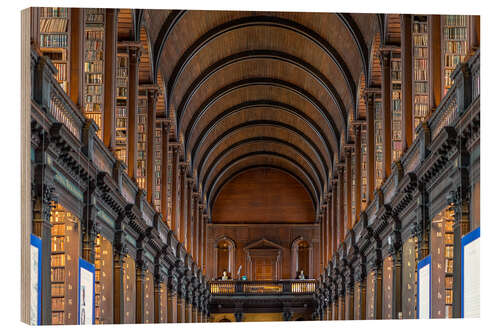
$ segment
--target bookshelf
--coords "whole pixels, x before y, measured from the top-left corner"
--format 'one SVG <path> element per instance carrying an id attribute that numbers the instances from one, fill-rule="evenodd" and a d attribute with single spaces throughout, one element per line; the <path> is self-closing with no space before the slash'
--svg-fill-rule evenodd
<path id="1" fill-rule="evenodd" d="M 146 186 L 147 150 L 147 97 L 145 94 L 146 90 L 142 90 L 138 96 L 137 115 L 137 173 L 136 177 L 137 183 L 139 187 L 144 190 Z"/>
<path id="2" fill-rule="evenodd" d="M 356 153 L 353 152 L 351 155 L 351 208 L 351 227 L 355 224 L 356 220 L 356 202 L 357 198 L 356 193 L 357 188 L 356 175 L 356 166 L 357 158 Z"/>
<path id="3" fill-rule="evenodd" d="M 86 117 L 94 120 L 98 127 L 97 136 L 102 139 L 103 101 L 104 71 L 104 53 L 105 33 L 104 29 L 105 21 L 104 9 L 100 8 L 86 8 L 84 11 L 85 20 L 84 25 L 84 106 L 83 110 Z"/>
<path id="4" fill-rule="evenodd" d="M 154 155 L 154 185 L 153 204 L 156 211 L 161 212 L 161 185 L 162 153 L 162 122 L 157 122 L 155 130 Z"/>
<path id="5" fill-rule="evenodd" d="M 378 188 L 381 186 L 384 177 L 383 166 L 383 124 L 382 109 L 382 105 L 380 100 L 376 100 L 374 104 L 375 115 L 374 119 L 375 139 L 375 187 Z"/>
<path id="6" fill-rule="evenodd" d="M 68 93 L 69 72 L 69 68 L 70 22 L 70 9 L 57 7 L 43 7 L 39 9 L 40 19 L 40 50 L 43 55 L 49 58 L 57 69 L 55 76 L 57 80 L 65 92 Z"/>
<path id="7" fill-rule="evenodd" d="M 367 131 L 366 126 L 363 126 L 361 132 L 361 211 L 364 211 L 367 205 L 368 199 L 369 194 L 367 192 L 368 188 L 367 187 L 367 175 L 368 171 L 367 166 L 367 160 L 368 156 L 367 151 Z"/>
<path id="8" fill-rule="evenodd" d="M 442 53 L 443 57 L 442 61 L 443 71 L 443 96 L 445 96 L 448 90 L 453 84 L 451 77 L 451 75 L 457 65 L 464 61 L 467 51 L 468 45 L 467 40 L 468 36 L 467 31 L 468 27 L 467 22 L 467 16 L 463 15 L 442 15 Z"/>
<path id="9" fill-rule="evenodd" d="M 136 310 L 136 274 L 135 261 L 130 255 L 126 255 L 124 262 L 123 272 L 124 300 L 124 324 L 131 324 L 135 323 L 136 319 L 135 308 Z"/>
<path id="10" fill-rule="evenodd" d="M 428 17 L 413 15 L 412 18 L 412 46 L 413 68 L 413 127 L 414 131 L 413 136 L 416 137 L 416 129 L 421 122 L 424 122 L 429 113 L 429 40 Z"/>
<path id="11" fill-rule="evenodd" d="M 171 228 L 172 218 L 172 175 L 173 153 L 169 148 L 168 153 L 168 161 L 171 161 L 168 163 L 167 176 L 167 193 L 168 211 L 166 219 L 168 227 Z"/>
<path id="12" fill-rule="evenodd" d="M 445 215 L 444 222 L 444 247 L 445 269 L 445 318 L 452 318 L 453 296 L 453 243 L 454 239 L 453 228 L 453 218 L 451 210 L 448 210 Z"/>
<path id="13" fill-rule="evenodd" d="M 53 210 L 50 219 L 52 225 L 51 230 L 51 273 L 52 305 L 52 325 L 76 324 L 77 304 L 78 265 L 79 251 L 79 219 L 58 203 Z"/>
<path id="14" fill-rule="evenodd" d="M 128 53 L 119 53 L 117 56 L 116 67 L 116 111 L 115 146 L 116 144 L 115 156 L 119 159 L 126 165 L 128 165 L 128 90 L 129 61 Z"/>
<path id="15" fill-rule="evenodd" d="M 144 323 L 154 323 L 154 283 L 153 274 L 149 271 L 145 271 L 144 290 Z"/>
<path id="16" fill-rule="evenodd" d="M 391 57 L 391 89 L 392 103 L 391 102 L 392 113 L 392 162 L 399 160 L 401 156 L 403 151 L 402 140 L 402 109 L 401 102 L 402 98 L 401 83 L 402 76 L 401 67 L 401 57 Z"/>

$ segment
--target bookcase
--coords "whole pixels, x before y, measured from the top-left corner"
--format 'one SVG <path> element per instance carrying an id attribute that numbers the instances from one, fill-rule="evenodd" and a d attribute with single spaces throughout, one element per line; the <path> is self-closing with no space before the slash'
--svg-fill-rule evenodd
<path id="1" fill-rule="evenodd" d="M 153 187 L 154 191 L 153 196 L 153 204 L 156 211 L 161 212 L 161 185 L 162 153 L 162 140 L 163 142 L 162 134 L 163 130 L 162 129 L 162 123 L 158 122 L 155 129 L 154 156 L 154 183 Z"/>
<path id="2" fill-rule="evenodd" d="M 365 210 L 368 200 L 369 192 L 368 194 L 367 181 L 368 172 L 367 163 L 368 154 L 367 151 L 367 129 L 365 125 L 363 125 L 361 131 L 361 211 Z"/>
<path id="3" fill-rule="evenodd" d="M 173 153 L 169 148 L 168 153 L 168 159 L 170 162 L 168 163 L 167 176 L 167 194 L 168 210 L 166 218 L 165 216 L 167 223 L 168 227 L 171 228 L 172 222 L 172 179 L 173 171 L 172 167 L 173 161 Z"/>
<path id="4" fill-rule="evenodd" d="M 138 97 L 137 110 L 137 173 L 136 177 L 137 183 L 140 188 L 144 190 L 146 185 L 147 151 L 147 127 L 148 123 L 147 114 L 147 101 L 146 90 L 140 90 Z"/>
<path id="5" fill-rule="evenodd" d="M 391 58 L 391 95 L 392 127 L 391 131 L 392 141 L 392 162 L 398 161 L 402 154 L 403 149 L 402 144 L 402 109 L 401 102 L 402 98 L 401 83 L 402 76 L 401 65 L 401 58 L 399 54 L 397 55 L 393 54 Z"/>
<path id="6" fill-rule="evenodd" d="M 84 13 L 85 20 L 84 23 L 84 103 L 83 112 L 86 117 L 94 120 L 98 127 L 97 136 L 102 139 L 103 102 L 104 68 L 104 53 L 105 33 L 104 29 L 105 19 L 105 9 L 99 8 L 85 8 Z"/>
<path id="7" fill-rule="evenodd" d="M 103 290 L 103 286 L 101 282 L 102 276 L 103 257 L 102 252 L 102 236 L 98 235 L 96 238 L 94 247 L 95 253 L 95 258 L 94 262 L 95 266 L 95 324 L 102 324 L 101 311 L 101 294 Z"/>
<path id="8" fill-rule="evenodd" d="M 356 153 L 353 152 L 351 155 L 351 181 L 350 179 L 351 185 L 351 205 L 350 209 L 351 213 L 351 220 L 352 226 L 355 224 L 356 220 L 356 202 L 357 198 L 356 195 L 357 185 L 358 185 L 356 181 L 356 168 L 357 158 Z"/>
<path id="9" fill-rule="evenodd" d="M 374 106 L 375 114 L 374 120 L 375 138 L 375 187 L 376 189 L 380 187 L 382 183 L 384 177 L 383 166 L 383 124 L 382 109 L 382 105 L 380 100 L 375 100 Z"/>
<path id="10" fill-rule="evenodd" d="M 402 284 L 401 288 L 402 296 L 402 313 L 404 319 L 412 319 L 416 318 L 417 300 L 417 264 L 418 260 L 417 241 L 417 237 L 411 237 L 403 243 L 402 260 Z"/>
<path id="11" fill-rule="evenodd" d="M 167 289 L 166 284 L 167 283 L 164 282 L 160 283 L 160 306 L 159 310 L 160 314 L 160 322 L 163 323 L 167 323 L 168 319 L 168 306 Z"/>
<path id="12" fill-rule="evenodd" d="M 146 271 L 144 277 L 144 323 L 154 323 L 154 282 L 153 275 L 150 271 Z"/>
<path id="13" fill-rule="evenodd" d="M 44 56 L 47 56 L 52 62 L 57 69 L 56 78 L 65 92 L 68 93 L 69 71 L 69 67 L 70 23 L 70 8 L 50 7 L 43 7 L 39 8 L 40 20 L 40 50 Z"/>
<path id="14" fill-rule="evenodd" d="M 392 289 L 393 279 L 393 270 L 392 272 L 393 261 L 391 256 L 387 256 L 383 261 L 383 276 L 382 280 L 383 288 L 382 315 L 382 319 L 392 319 L 392 307 L 393 293 Z"/>
<path id="15" fill-rule="evenodd" d="M 429 113 L 429 57 L 429 39 L 428 16 L 422 15 L 412 15 L 412 46 L 413 68 L 413 130 L 413 137 L 416 138 L 416 129 L 420 123 L 424 121 Z"/>
<path id="16" fill-rule="evenodd" d="M 53 210 L 50 218 L 51 224 L 51 278 L 52 300 L 52 325 L 76 324 L 77 320 L 78 263 L 79 253 L 79 219 L 61 205 L 57 204 Z"/>
<path id="17" fill-rule="evenodd" d="M 452 318 L 453 294 L 453 243 L 454 239 L 453 228 L 453 220 L 452 211 L 448 210 L 445 215 L 444 222 L 444 247 L 445 269 L 445 318 Z"/>
<path id="18" fill-rule="evenodd" d="M 124 297 L 124 324 L 131 324 L 135 323 L 136 319 L 136 312 L 135 314 L 136 306 L 136 273 L 135 262 L 133 258 L 129 255 L 127 255 L 124 260 L 123 275 Z"/>
<path id="19" fill-rule="evenodd" d="M 443 60 L 442 58 L 443 78 L 443 96 L 445 96 L 448 90 L 453 84 L 453 80 L 451 79 L 451 75 L 457 65 L 463 61 L 467 53 L 468 44 L 467 41 L 468 18 L 464 15 L 443 15 L 441 24 L 442 26 L 442 52 Z"/>
<path id="20" fill-rule="evenodd" d="M 116 69 L 116 111 L 115 118 L 116 116 L 115 139 L 115 156 L 128 166 L 128 87 L 129 65 L 129 58 L 127 52 L 121 52 L 117 54 Z"/>

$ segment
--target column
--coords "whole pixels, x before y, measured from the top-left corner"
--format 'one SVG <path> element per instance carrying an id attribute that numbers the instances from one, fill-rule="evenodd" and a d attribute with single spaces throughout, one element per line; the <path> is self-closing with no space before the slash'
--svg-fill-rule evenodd
<path id="1" fill-rule="evenodd" d="M 115 78 L 116 64 L 116 53 L 117 47 L 116 43 L 117 39 L 117 9 L 105 9 L 105 36 L 104 61 L 105 65 L 104 72 L 104 96 L 103 129 L 103 144 L 112 151 L 114 151 L 115 143 L 115 124 L 116 82 Z"/>
<path id="2" fill-rule="evenodd" d="M 184 277 L 181 277 L 179 281 L 179 285 L 177 289 L 177 323 L 185 323 L 186 321 L 185 315 L 186 309 L 185 311 L 186 305 L 185 297 L 186 295 L 186 287 Z"/>
<path id="3" fill-rule="evenodd" d="M 183 243 L 186 248 L 186 229 L 187 219 L 186 215 L 187 209 L 186 211 L 187 201 L 187 183 L 186 179 L 187 177 L 187 167 L 184 161 L 180 166 L 180 202 L 179 207 L 180 205 L 180 219 L 179 223 L 177 227 L 177 233 L 179 242 Z"/>
<path id="4" fill-rule="evenodd" d="M 346 164 L 345 177 L 344 184 L 344 188 L 346 195 L 346 200 L 345 207 L 347 208 L 345 213 L 347 217 L 344 217 L 344 232 L 342 236 L 342 242 L 347 235 L 347 233 L 352 227 L 352 215 L 351 211 L 352 203 L 352 188 L 351 184 L 352 178 L 351 153 L 351 148 L 346 148 L 345 154 Z"/>
<path id="5" fill-rule="evenodd" d="M 163 281 L 163 276 L 157 272 L 154 276 L 154 323 L 161 323 L 161 284 Z"/>
<path id="6" fill-rule="evenodd" d="M 193 242 L 193 216 L 192 212 L 193 192 L 193 179 L 188 177 L 187 182 L 187 200 L 186 207 L 187 205 L 186 224 L 186 236 L 185 240 L 187 252 L 193 254 L 192 250 Z"/>
<path id="7" fill-rule="evenodd" d="M 383 160 L 384 180 L 391 174 L 391 163 L 392 159 L 391 152 L 391 147 L 392 143 L 391 138 L 391 127 L 392 123 L 391 105 L 392 100 L 391 91 L 390 55 L 390 52 L 386 51 L 380 51 L 380 59 L 382 75 L 382 107 L 383 129 Z"/>
<path id="8" fill-rule="evenodd" d="M 440 103 L 442 98 L 442 80 L 441 51 L 441 15 L 429 15 L 428 18 L 430 22 L 429 26 L 430 30 L 429 37 L 429 58 L 430 72 L 429 70 L 430 77 L 429 81 L 430 97 L 430 115 L 434 112 Z"/>
<path id="9" fill-rule="evenodd" d="M 354 302 L 355 306 L 354 311 L 354 320 L 366 320 L 366 282 L 364 278 L 364 274 L 360 272 L 355 275 L 354 290 Z"/>
<path id="10" fill-rule="evenodd" d="M 167 220 L 168 218 L 168 172 L 169 158 L 168 160 L 169 152 L 169 144 L 170 122 L 168 121 L 164 121 L 162 127 L 162 159 L 161 182 L 161 212 L 164 219 Z"/>
<path id="11" fill-rule="evenodd" d="M 172 207 L 171 225 L 171 229 L 174 233 L 177 239 L 179 239 L 178 229 L 179 221 L 179 147 L 177 142 L 175 145 L 172 145 L 172 184 L 171 193 L 172 197 L 171 201 Z"/>
<path id="12" fill-rule="evenodd" d="M 133 179 L 136 179 L 137 169 L 137 121 L 136 117 L 137 109 L 138 82 L 139 80 L 138 75 L 138 71 L 141 53 L 140 48 L 135 46 L 129 46 L 129 75 L 128 90 L 129 94 L 128 135 L 128 176 Z"/>
<path id="13" fill-rule="evenodd" d="M 70 22 L 71 28 L 70 58 L 70 64 L 69 93 L 70 98 L 77 107 L 81 108 L 83 105 L 83 86 L 84 74 L 83 70 L 84 28 L 84 8 L 71 8 L 71 17 Z M 105 59 L 105 60 L 107 64 L 107 59 Z"/>
<path id="14" fill-rule="evenodd" d="M 97 213 L 95 205 L 95 196 L 94 192 L 96 187 L 95 181 L 90 181 L 87 189 L 84 193 L 84 199 L 85 205 L 83 211 L 83 218 L 81 222 L 81 230 L 82 258 L 90 263 L 94 264 L 95 258 L 95 240 L 97 236 L 99 227 L 97 226 L 96 215 Z"/>
<path id="15" fill-rule="evenodd" d="M 114 324 L 119 324 L 124 323 L 124 275 L 123 269 L 125 261 L 125 257 L 128 253 L 128 249 L 124 237 L 123 224 L 122 226 L 124 216 L 120 216 L 117 222 L 115 234 L 114 246 L 113 251 L 114 249 L 113 274 L 113 298 Z"/>
<path id="16" fill-rule="evenodd" d="M 197 243 L 198 241 L 197 250 L 197 261 L 198 265 L 202 270 L 202 251 L 204 251 L 203 246 L 203 231 L 204 227 L 203 220 L 203 212 L 204 206 L 202 203 L 198 203 L 198 236 Z"/>
<path id="17" fill-rule="evenodd" d="M 392 258 L 392 270 L 393 274 L 392 295 L 392 319 L 399 319 L 400 313 L 402 318 L 402 268 L 402 248 L 393 248 L 391 252 Z"/>
<path id="18" fill-rule="evenodd" d="M 364 97 L 365 97 L 365 101 L 367 110 L 367 176 L 368 198 L 368 203 L 372 201 L 374 196 L 375 182 L 376 177 L 375 174 L 375 129 L 374 124 L 375 102 L 375 98 L 374 93 L 366 93 Z"/>
<path id="19" fill-rule="evenodd" d="M 332 239 L 331 244 L 332 250 L 330 254 L 330 260 L 332 259 L 334 251 L 335 253 L 337 249 L 336 247 L 338 235 L 337 237 L 337 222 L 338 216 L 337 197 L 337 193 L 338 179 L 334 177 L 332 187 L 332 195 L 331 200 L 332 210 L 331 229 Z"/>
<path id="20" fill-rule="evenodd" d="M 338 198 L 337 231 L 337 238 L 336 251 L 344 238 L 344 183 L 344 165 L 337 165 L 338 179 L 338 187 L 337 194 Z"/>
<path id="21" fill-rule="evenodd" d="M 326 220 L 326 252 L 327 250 L 325 266 L 327 265 L 331 257 L 332 253 L 332 226 L 331 228 L 332 220 L 332 199 L 331 201 L 332 193 L 328 192 L 326 196 L 327 203 L 326 206 L 327 213 Z"/>
<path id="22" fill-rule="evenodd" d="M 355 133 L 355 145 L 354 152 L 356 157 L 355 162 L 356 160 L 355 171 L 355 175 L 353 175 L 355 179 L 356 189 L 355 193 L 353 193 L 353 200 L 355 200 L 355 219 L 352 223 L 352 227 L 355 225 L 359 217 L 361 210 L 361 160 L 362 156 L 361 151 L 361 125 L 355 125 L 354 129 Z"/>
<path id="23" fill-rule="evenodd" d="M 55 194 L 55 187 L 53 181 L 53 173 L 52 169 L 48 167 L 46 151 L 48 147 L 48 138 L 44 138 L 45 133 L 42 133 L 40 139 L 40 146 L 35 149 L 34 177 L 33 190 L 32 233 L 41 239 L 42 243 L 41 270 L 41 274 L 38 278 L 42 280 L 41 295 L 41 325 L 48 325 L 52 323 L 51 263 L 51 224 L 50 220 L 52 204 L 57 198 Z"/>
<path id="24" fill-rule="evenodd" d="M 193 192 L 193 208 L 192 212 L 193 216 L 192 239 L 192 250 L 191 252 L 193 257 L 193 261 L 199 266 L 198 257 L 198 250 L 199 228 L 198 223 L 199 213 L 199 203 L 198 199 L 199 197 L 198 192 Z"/>
<path id="25" fill-rule="evenodd" d="M 136 270 L 136 323 L 144 323 L 144 288 L 145 272 L 146 268 L 143 257 L 143 237 L 142 234 L 137 242 L 138 247 L 136 257 L 136 266 L 135 264 Z"/>
<path id="26" fill-rule="evenodd" d="M 321 252 L 321 268 L 324 268 L 326 264 L 326 229 L 325 225 L 326 223 L 325 210 L 323 205 L 322 204 L 321 209 L 320 220 L 321 218 L 320 224 L 321 240 L 320 244 Z"/>
<path id="27" fill-rule="evenodd" d="M 154 190 L 154 183 L 155 179 L 154 174 L 154 168 L 155 158 L 154 154 L 155 148 L 156 117 L 156 104 L 158 97 L 158 91 L 156 87 L 151 88 L 147 89 L 147 115 L 148 113 L 147 122 L 147 154 L 146 177 L 146 187 L 147 201 L 153 206 Z"/>
<path id="28" fill-rule="evenodd" d="M 177 323 L 177 296 L 178 284 L 177 277 L 174 272 L 169 271 L 168 284 L 167 301 L 168 319 L 168 323 Z"/>
<path id="29" fill-rule="evenodd" d="M 413 114 L 412 97 L 412 39 L 411 34 L 412 30 L 411 21 L 411 15 L 406 14 L 401 16 L 401 53 L 402 75 L 402 121 L 403 153 L 410 147 L 413 141 L 413 122 L 412 118 Z"/>
<path id="30" fill-rule="evenodd" d="M 470 31 L 470 46 L 471 52 L 476 52 L 480 47 L 480 16 L 476 15 L 472 15 L 470 20 L 471 20 L 469 25 Z"/>

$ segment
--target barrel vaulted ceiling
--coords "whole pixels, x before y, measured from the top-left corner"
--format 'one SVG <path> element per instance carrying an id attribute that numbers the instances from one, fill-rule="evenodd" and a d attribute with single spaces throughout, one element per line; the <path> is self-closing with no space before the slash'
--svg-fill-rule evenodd
<path id="1" fill-rule="evenodd" d="M 181 153 L 206 204 L 209 212 L 222 186 L 242 171 L 264 166 L 286 171 L 301 182 L 310 195 L 318 214 L 335 171 L 335 165 L 343 159 L 340 144 L 347 141 L 349 118 L 357 107 L 360 85 L 366 86 L 364 77 L 370 78 L 370 61 L 375 37 L 379 36 L 385 20 L 382 15 L 368 14 L 302 13 L 225 11 L 136 10 L 129 13 L 119 13 L 119 20 L 127 15 L 136 28 L 135 38 L 142 41 L 146 52 L 141 59 L 143 72 L 150 68 L 150 73 L 140 75 L 141 81 L 160 84 L 162 112 L 171 119 L 172 138 L 180 142 Z M 373 84 L 377 78 L 367 82 Z"/>

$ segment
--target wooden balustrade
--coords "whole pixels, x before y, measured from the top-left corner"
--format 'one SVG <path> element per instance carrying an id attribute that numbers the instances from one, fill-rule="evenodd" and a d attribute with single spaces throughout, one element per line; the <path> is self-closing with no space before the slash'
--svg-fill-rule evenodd
<path id="1" fill-rule="evenodd" d="M 267 281 L 246 281 L 240 280 L 218 281 L 213 281 L 209 282 L 210 290 L 213 295 L 237 295 L 244 294 L 248 295 L 271 294 L 275 295 L 280 294 L 286 295 L 287 294 L 311 294 L 315 292 L 316 288 L 316 280 L 312 279 L 306 280 L 289 280 Z"/>

